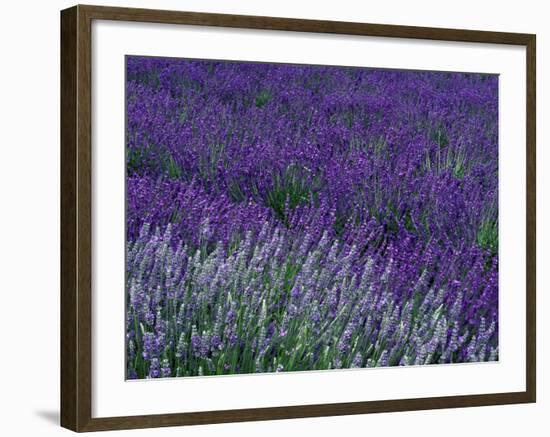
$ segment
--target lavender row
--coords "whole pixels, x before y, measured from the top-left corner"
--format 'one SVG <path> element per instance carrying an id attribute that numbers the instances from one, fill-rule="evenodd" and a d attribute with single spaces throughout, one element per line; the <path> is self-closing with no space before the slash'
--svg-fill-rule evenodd
<path id="1" fill-rule="evenodd" d="M 328 238 L 325 233 L 319 240 L 308 234 L 297 240 L 289 239 L 285 228 L 265 225 L 256 235 L 249 231 L 245 238 L 230 247 L 219 244 L 213 252 L 205 253 L 202 247 L 193 251 L 182 243 L 174 246 L 170 226 L 162 233 L 145 225 L 136 241 L 128 245 L 127 256 L 128 311 L 127 316 L 127 365 L 129 378 L 147 378 L 362 367 L 390 366 L 498 360 L 498 315 L 494 311 L 497 269 L 491 266 L 487 281 L 476 282 L 476 273 L 485 269 L 483 254 L 468 254 L 474 265 L 464 263 L 462 254 L 443 254 L 438 261 L 429 253 L 413 254 L 408 243 L 391 249 L 393 256 L 388 259 L 381 258 L 372 250 L 360 255 L 357 248 Z M 439 270 L 437 281 L 433 277 L 433 266 L 441 262 L 450 268 Z M 406 271 L 412 260 L 417 266 L 414 272 Z M 458 271 L 465 279 L 460 283 L 454 279 Z M 395 291 L 406 286 L 398 299 Z"/>
<path id="2" fill-rule="evenodd" d="M 244 373 L 498 360 L 498 77 L 480 74 L 398 71 L 334 67 L 129 57 L 127 63 L 127 360 L 129 378 Z"/>
<path id="3" fill-rule="evenodd" d="M 178 212 L 172 205 L 169 217 L 157 203 L 139 197 L 144 185 L 176 183 L 199 191 L 207 203 L 224 202 L 223 213 L 208 213 L 210 221 L 239 224 L 242 216 L 252 217 L 251 226 L 255 228 L 268 218 L 288 222 L 287 211 L 298 207 L 330 211 L 339 230 L 374 218 L 394 233 L 401 224 L 426 239 L 435 238 L 459 245 L 478 242 L 496 252 L 496 247 L 498 167 L 498 77 L 486 75 L 455 73 L 398 71 L 333 67 L 240 63 L 149 58 L 129 58 L 127 92 L 127 162 L 132 184 L 129 188 L 129 239 L 135 238 L 144 222 L 165 226 L 181 213 L 185 214 L 185 203 L 179 202 Z M 173 201 L 174 189 L 169 187 L 163 204 Z M 163 187 L 150 196 L 162 196 Z M 335 223 L 322 223 L 324 230 Z"/>

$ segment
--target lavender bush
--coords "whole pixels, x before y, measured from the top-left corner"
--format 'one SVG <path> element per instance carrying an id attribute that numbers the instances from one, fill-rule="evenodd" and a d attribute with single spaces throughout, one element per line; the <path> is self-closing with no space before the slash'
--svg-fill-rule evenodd
<path id="1" fill-rule="evenodd" d="M 487 361 L 498 360 L 498 77 L 484 74 L 396 71 L 375 69 L 127 57 L 127 317 L 127 378 L 143 378 Z"/>

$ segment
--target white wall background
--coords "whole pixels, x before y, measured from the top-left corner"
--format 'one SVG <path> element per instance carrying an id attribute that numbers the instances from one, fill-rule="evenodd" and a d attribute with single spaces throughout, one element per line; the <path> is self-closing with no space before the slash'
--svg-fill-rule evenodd
<path id="1" fill-rule="evenodd" d="M 49 436 L 66 435 L 70 432 L 58 427 L 59 371 L 59 50 L 59 10 L 73 5 L 71 1 L 52 0 L 46 1 L 4 2 L 0 22 L 0 42 L 2 50 L 0 73 L 0 114 L 2 138 L 0 146 L 0 430 L 6 436 L 31 435 Z M 195 437 L 225 435 L 254 436 L 307 435 L 326 436 L 351 434 L 426 436 L 433 434 L 449 436 L 478 436 L 547 435 L 550 424 L 550 379 L 545 378 L 544 366 L 550 363 L 549 348 L 542 348 L 550 327 L 543 319 L 549 310 L 550 301 L 544 295 L 548 280 L 543 250 L 550 242 L 544 222 L 550 219 L 550 213 L 544 194 L 548 188 L 544 170 L 550 163 L 543 147 L 548 132 L 543 121 L 549 117 L 550 88 L 545 80 L 550 74 L 550 29 L 544 0 L 524 0 L 520 2 L 465 0 L 459 2 L 425 1 L 406 1 L 362 2 L 350 0 L 299 2 L 295 0 L 264 1 L 236 0 L 229 2 L 221 0 L 129 0 L 89 1 L 96 4 L 307 18 L 537 33 L 538 118 L 538 231 L 538 404 L 522 405 L 264 422 L 118 432 L 117 435 L 166 436 L 185 435 Z"/>

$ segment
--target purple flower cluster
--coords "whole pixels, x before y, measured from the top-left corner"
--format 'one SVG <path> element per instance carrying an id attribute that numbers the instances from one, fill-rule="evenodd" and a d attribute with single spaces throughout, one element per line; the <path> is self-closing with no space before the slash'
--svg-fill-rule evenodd
<path id="1" fill-rule="evenodd" d="M 498 360 L 498 77 L 480 74 L 398 71 L 375 69 L 131 57 L 127 58 L 127 377 L 144 378 Z"/>

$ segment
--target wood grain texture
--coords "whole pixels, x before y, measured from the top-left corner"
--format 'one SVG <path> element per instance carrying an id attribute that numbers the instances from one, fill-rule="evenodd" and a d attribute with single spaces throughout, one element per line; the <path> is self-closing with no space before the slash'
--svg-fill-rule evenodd
<path id="1" fill-rule="evenodd" d="M 526 120 L 526 163 L 527 167 L 526 176 L 526 292 L 526 308 L 527 312 L 526 325 L 526 389 L 532 402 L 536 402 L 536 39 L 535 35 L 531 35 L 526 45 L 526 76 L 527 80 L 526 87 L 526 109 L 527 113 Z"/>
<path id="2" fill-rule="evenodd" d="M 204 412 L 157 415 L 148 415 L 107 418 L 94 418 L 80 431 L 99 431 L 119 429 L 134 429 L 141 428 L 209 424 L 236 422 L 274 420 L 315 417 L 350 415 L 418 410 L 430 410 L 437 409 L 527 403 L 532 402 L 526 392 L 521 393 L 508 393 L 424 398 L 420 399 L 408 399 L 327 404 L 246 409 Z"/>
<path id="3" fill-rule="evenodd" d="M 91 20 L 87 17 L 82 8 L 78 7 L 77 72 L 77 183 L 78 190 L 77 201 L 77 292 L 78 304 L 77 311 L 78 323 L 77 327 L 78 359 L 78 422 L 79 428 L 89 422 L 91 416 L 92 390 L 92 243 L 92 164 L 91 95 Z"/>
<path id="4" fill-rule="evenodd" d="M 60 93 L 61 105 L 61 139 L 60 143 L 61 167 L 61 226 L 60 230 L 61 280 L 61 331 L 60 352 L 61 370 L 60 377 L 61 387 L 60 408 L 61 412 L 60 417 L 61 425 L 74 430 L 77 426 L 77 401 L 78 380 L 77 357 L 78 345 L 76 340 L 77 324 L 77 304 L 76 281 L 77 270 L 76 261 L 77 252 L 76 243 L 76 197 L 77 193 L 76 178 L 76 131 L 77 127 L 76 104 L 77 100 L 76 83 L 76 47 L 77 37 L 76 8 L 71 8 L 63 13 L 61 17 L 61 63 L 60 67 L 61 81 Z"/>
<path id="5" fill-rule="evenodd" d="M 497 32 L 395 25 L 329 21 L 288 18 L 221 14 L 128 8 L 89 6 L 79 6 L 96 19 L 103 19 L 123 21 L 146 22 L 240 28 L 341 34 L 403 38 L 468 42 L 479 42 L 501 44 L 526 45 L 530 39 L 530 34 Z"/>
<path id="6" fill-rule="evenodd" d="M 61 425 L 77 432 L 152 427 L 344 415 L 536 402 L 536 289 L 535 276 L 536 252 L 535 241 L 536 187 L 535 183 L 536 101 L 536 40 L 534 35 L 526 34 L 372 24 L 266 17 L 87 6 L 76 6 L 61 12 Z M 91 56 L 91 22 L 96 19 L 257 29 L 279 30 L 462 42 L 525 45 L 527 54 L 527 133 L 526 142 L 527 164 L 527 191 L 526 214 L 527 222 L 526 293 L 527 321 L 526 390 L 522 392 L 345 403 L 293 406 L 122 417 L 92 418 L 92 241 Z"/>

